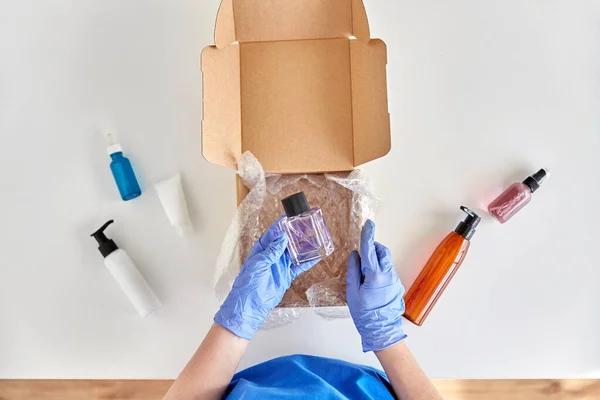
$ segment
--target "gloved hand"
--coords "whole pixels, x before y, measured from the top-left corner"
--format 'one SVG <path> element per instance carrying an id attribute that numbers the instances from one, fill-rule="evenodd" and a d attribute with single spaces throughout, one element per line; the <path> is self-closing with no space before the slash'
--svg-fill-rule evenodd
<path id="1" fill-rule="evenodd" d="M 346 290 L 349 309 L 355 325 L 361 337 L 364 352 L 382 350 L 406 338 L 402 325 L 402 315 L 405 309 L 403 298 L 404 288 L 399 279 L 391 260 L 391 254 L 388 248 L 374 241 L 375 224 L 368 219 L 362 230 L 360 248 L 360 255 L 355 250 L 349 255 Z"/>
<path id="2" fill-rule="evenodd" d="M 278 219 L 254 245 L 234 282 L 232 289 L 214 318 L 215 323 L 227 329 L 239 337 L 250 340 L 263 323 L 270 312 L 281 300 L 295 278 L 315 265 L 318 261 L 308 262 L 298 266 L 293 264 L 287 250 L 288 238 L 284 231 L 280 231 Z"/>

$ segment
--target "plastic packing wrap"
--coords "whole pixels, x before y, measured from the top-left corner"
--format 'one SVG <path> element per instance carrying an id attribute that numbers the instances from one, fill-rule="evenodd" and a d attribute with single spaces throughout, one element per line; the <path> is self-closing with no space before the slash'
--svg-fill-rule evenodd
<path id="1" fill-rule="evenodd" d="M 249 152 L 244 152 L 237 161 L 238 173 L 249 192 L 239 205 L 236 213 L 227 231 L 217 261 L 214 283 L 215 295 L 222 302 L 229 292 L 245 258 L 256 241 L 283 212 L 280 199 L 304 190 L 311 207 L 321 207 L 335 246 L 335 251 L 308 271 L 296 278 L 278 306 L 272 311 L 262 327 L 267 329 L 291 322 L 309 309 L 326 318 L 343 318 L 349 316 L 345 289 L 347 262 L 350 251 L 358 248 L 361 229 L 366 219 L 373 219 L 378 202 L 371 189 L 369 181 L 358 168 L 350 172 L 325 174 L 278 175 L 266 174 L 258 160 Z"/>

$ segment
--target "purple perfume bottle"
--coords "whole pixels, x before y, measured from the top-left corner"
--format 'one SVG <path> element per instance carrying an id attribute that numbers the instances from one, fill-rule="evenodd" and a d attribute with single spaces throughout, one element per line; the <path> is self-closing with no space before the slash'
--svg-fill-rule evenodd
<path id="1" fill-rule="evenodd" d="M 310 208 L 304 193 L 300 192 L 282 200 L 282 202 L 286 215 L 279 223 L 280 228 L 287 233 L 289 241 L 288 248 L 293 263 L 297 265 L 309 261 L 320 260 L 330 255 L 334 250 L 334 245 L 324 220 L 322 212 L 320 208 Z"/>

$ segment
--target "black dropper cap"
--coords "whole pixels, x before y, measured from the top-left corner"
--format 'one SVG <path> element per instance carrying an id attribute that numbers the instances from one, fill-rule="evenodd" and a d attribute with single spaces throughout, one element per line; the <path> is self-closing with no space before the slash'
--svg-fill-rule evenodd
<path id="1" fill-rule="evenodd" d="M 460 209 L 468 214 L 464 221 L 460 222 L 455 230 L 455 232 L 464 237 L 465 239 L 470 240 L 474 233 L 475 233 L 475 229 L 481 221 L 481 217 L 480 217 L 474 212 L 465 206 L 461 206 Z"/>
<path id="2" fill-rule="evenodd" d="M 526 178 L 522 183 L 529 187 L 532 193 L 536 191 L 547 176 L 548 175 L 546 170 L 544 169 L 540 169 L 539 171 L 532 175 Z"/>
<path id="3" fill-rule="evenodd" d="M 110 220 L 104 224 L 104 225 L 91 235 L 91 236 L 95 238 L 99 245 L 98 249 L 104 258 L 113 252 L 118 249 L 118 247 L 115 242 L 111 239 L 107 238 L 104 231 L 108 226 L 114 222 L 114 220 Z"/>
<path id="4" fill-rule="evenodd" d="M 287 217 L 292 217 L 303 213 L 309 210 L 310 208 L 304 192 L 300 192 L 285 198 L 281 201 Z"/>

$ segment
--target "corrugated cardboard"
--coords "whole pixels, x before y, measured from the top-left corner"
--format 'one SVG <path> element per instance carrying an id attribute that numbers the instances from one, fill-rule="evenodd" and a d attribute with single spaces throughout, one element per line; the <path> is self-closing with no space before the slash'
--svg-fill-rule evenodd
<path id="1" fill-rule="evenodd" d="M 361 0 L 223 0 L 218 13 L 215 31 L 215 46 L 206 47 L 202 54 L 204 116 L 203 121 L 203 155 L 210 162 L 235 169 L 235 160 L 243 151 L 252 151 L 267 173 L 313 173 L 351 170 L 361 164 L 383 156 L 390 150 L 390 136 L 386 78 L 386 46 L 380 39 L 371 39 L 364 6 Z"/>

